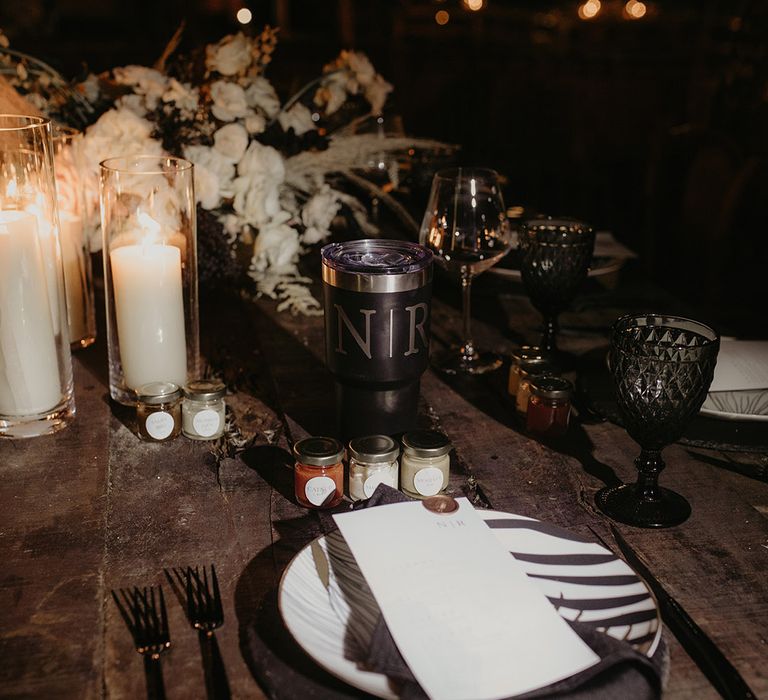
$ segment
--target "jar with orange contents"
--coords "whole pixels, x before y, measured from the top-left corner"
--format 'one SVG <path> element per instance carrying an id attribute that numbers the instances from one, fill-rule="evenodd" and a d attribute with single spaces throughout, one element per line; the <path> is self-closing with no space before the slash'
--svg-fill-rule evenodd
<path id="1" fill-rule="evenodd" d="M 573 390 L 573 385 L 568 380 L 558 377 L 536 377 L 530 383 L 531 392 L 527 410 L 526 427 L 529 432 L 545 438 L 554 438 L 563 436 L 567 432 L 571 410 L 571 397 Z"/>
<path id="2" fill-rule="evenodd" d="M 323 509 L 335 507 L 343 498 L 344 469 L 343 465 L 344 447 L 339 441 L 328 437 L 309 437 L 296 442 L 293 449 L 296 458 L 295 471 L 295 496 L 298 503 L 306 508 Z"/>

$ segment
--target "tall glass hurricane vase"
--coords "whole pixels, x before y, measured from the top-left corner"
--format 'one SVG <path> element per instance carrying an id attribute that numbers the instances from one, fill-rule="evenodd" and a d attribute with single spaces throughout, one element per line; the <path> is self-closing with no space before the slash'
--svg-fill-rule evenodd
<path id="1" fill-rule="evenodd" d="M 434 177 L 430 195 L 420 232 L 420 242 L 434 253 L 436 263 L 460 278 L 462 289 L 463 315 L 463 344 L 447 353 L 433 355 L 432 361 L 436 368 L 449 374 L 479 374 L 498 368 L 502 359 L 494 353 L 478 351 L 472 338 L 471 327 L 471 285 L 473 277 L 493 266 L 509 251 L 512 239 L 497 175 L 493 170 L 478 168 L 455 168 L 438 172 Z"/>
<path id="2" fill-rule="evenodd" d="M 69 332 L 72 350 L 88 347 L 95 342 L 96 328 L 91 259 L 87 233 L 89 229 L 83 178 L 83 134 L 76 129 L 56 125 L 53 130 L 53 145 L 60 228 L 60 237 L 67 301 Z"/>
<path id="3" fill-rule="evenodd" d="M 0 437 L 23 438 L 54 432 L 66 426 L 74 417 L 75 409 L 64 281 L 55 185 L 50 121 L 43 118 L 0 114 Z"/>
<path id="4" fill-rule="evenodd" d="M 620 416 L 627 432 L 642 448 L 635 465 L 639 473 L 637 483 L 602 489 L 595 495 L 598 507 L 613 519 L 639 527 L 656 528 L 676 525 L 686 520 L 691 513 L 689 503 L 680 495 L 658 485 L 659 475 L 665 465 L 661 455 L 662 449 L 680 438 L 687 423 L 699 410 L 706 397 L 712 380 L 719 347 L 719 336 L 715 330 L 699 322 L 684 318 L 657 314 L 623 316 L 613 326 L 609 359 Z"/>
<path id="5" fill-rule="evenodd" d="M 101 163 L 100 186 L 110 379 L 110 392 L 113 399 L 128 406 L 136 403 L 136 389 L 150 382 L 172 382 L 180 386 L 199 375 L 198 297 L 195 206 L 192 163 L 179 158 L 156 156 L 109 159 Z"/>
<path id="6" fill-rule="evenodd" d="M 587 276 L 593 253 L 595 236 L 592 228 L 586 224 L 568 219 L 545 218 L 526 221 L 522 224 L 519 236 L 519 245 L 521 253 L 521 273 L 523 282 L 532 303 L 544 316 L 544 329 L 540 347 L 552 355 L 556 362 L 559 355 L 556 343 L 557 327 L 557 317 L 570 303 Z"/>

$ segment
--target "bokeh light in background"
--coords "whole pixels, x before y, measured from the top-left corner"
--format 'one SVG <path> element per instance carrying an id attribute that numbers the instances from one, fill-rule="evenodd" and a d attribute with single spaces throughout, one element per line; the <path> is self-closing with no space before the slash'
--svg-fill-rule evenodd
<path id="1" fill-rule="evenodd" d="M 641 19 L 647 14 L 647 7 L 644 2 L 637 0 L 629 0 L 626 4 L 624 10 L 626 16 L 631 19 Z"/>
<path id="2" fill-rule="evenodd" d="M 442 26 L 447 24 L 450 20 L 450 16 L 448 12 L 444 10 L 439 10 L 435 15 L 435 20 L 437 24 Z"/>
<path id="3" fill-rule="evenodd" d="M 579 18 L 583 20 L 589 20 L 595 18 L 601 10 L 601 4 L 600 0 L 586 0 L 588 1 L 579 6 L 578 13 Z"/>
<path id="4" fill-rule="evenodd" d="M 463 0 L 463 4 L 465 8 L 471 11 L 478 11 L 484 8 L 484 0 Z"/>
<path id="5" fill-rule="evenodd" d="M 237 21 L 241 24 L 247 24 L 251 22 L 253 16 L 251 10 L 247 8 L 242 8 L 237 11 L 236 16 Z"/>

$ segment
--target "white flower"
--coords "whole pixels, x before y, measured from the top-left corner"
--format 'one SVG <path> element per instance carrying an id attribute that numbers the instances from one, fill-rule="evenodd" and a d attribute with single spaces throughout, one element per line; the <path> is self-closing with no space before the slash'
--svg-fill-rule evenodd
<path id="1" fill-rule="evenodd" d="M 186 83 L 183 84 L 174 78 L 171 78 L 165 91 L 162 95 L 162 101 L 165 103 L 174 103 L 178 109 L 184 112 L 192 112 L 196 111 L 199 103 L 199 90 Z"/>
<path id="2" fill-rule="evenodd" d="M 231 76 L 245 71 L 251 63 L 252 57 L 252 48 L 250 42 L 241 32 L 237 34 L 224 37 L 219 43 L 206 46 L 206 66 L 209 70 L 218 72 L 222 75 Z"/>
<path id="3" fill-rule="evenodd" d="M 269 268 L 271 272 L 278 273 L 292 271 L 298 259 L 300 248 L 298 232 L 286 223 L 291 216 L 287 212 L 283 212 L 272 221 L 264 225 L 260 229 L 254 245 L 254 253 L 251 265 L 254 270 L 263 271 Z"/>
<path id="4" fill-rule="evenodd" d="M 214 134 L 214 148 L 220 153 L 235 163 L 239 161 L 245 152 L 249 141 L 248 133 L 242 125 L 237 123 L 230 123 L 217 130 Z"/>
<path id="5" fill-rule="evenodd" d="M 364 86 L 372 82 L 376 75 L 376 71 L 367 56 L 359 52 L 347 51 L 345 57 L 347 61 L 354 78 L 359 84 Z"/>
<path id="6" fill-rule="evenodd" d="M 278 120 L 283 130 L 287 132 L 292 127 L 297 137 L 311 130 L 315 129 L 310 110 L 303 104 L 297 102 L 287 111 L 283 112 L 279 115 Z"/>
<path id="7" fill-rule="evenodd" d="M 234 210 L 244 218 L 247 223 L 260 226 L 272 219 L 281 211 L 280 200 L 280 189 L 285 177 L 285 167 L 282 157 L 276 149 L 252 141 L 238 165 L 238 176 L 234 182 Z"/>
<path id="8" fill-rule="evenodd" d="M 311 197 L 304 206 L 301 212 L 301 219 L 306 228 L 301 241 L 307 245 L 311 245 L 327 238 L 330 234 L 330 225 L 342 205 L 328 185 L 324 185 L 321 190 Z"/>
<path id="9" fill-rule="evenodd" d="M 375 115 L 379 115 L 382 111 L 387 98 L 393 87 L 391 84 L 384 80 L 382 76 L 377 74 L 372 82 L 364 86 L 364 96 L 371 106 L 371 112 Z"/>
<path id="10" fill-rule="evenodd" d="M 271 83 L 265 77 L 257 76 L 252 82 L 246 90 L 246 99 L 249 107 L 261 109 L 269 118 L 274 118 L 280 109 L 280 101 Z"/>
<path id="11" fill-rule="evenodd" d="M 100 85 L 98 77 L 92 73 L 88 75 L 85 81 L 81 82 L 76 86 L 79 92 L 80 92 L 85 96 L 86 100 L 92 103 L 96 102 L 98 100 L 100 92 Z"/>
<path id="12" fill-rule="evenodd" d="M 243 229 L 245 225 L 241 219 L 236 214 L 230 213 L 219 215 L 218 221 L 221 223 L 228 238 L 229 243 L 234 243 Z"/>
<path id="13" fill-rule="evenodd" d="M 317 105 L 322 107 L 324 104 L 326 114 L 330 115 L 336 112 L 343 104 L 347 98 L 346 83 L 347 77 L 340 73 L 334 73 L 328 77 L 317 91 L 314 100 Z"/>
<path id="14" fill-rule="evenodd" d="M 115 101 L 115 108 L 128 110 L 140 117 L 144 117 L 146 115 L 147 111 L 146 103 L 144 97 L 138 94 L 132 93 L 131 94 L 123 95 Z"/>
<path id="15" fill-rule="evenodd" d="M 245 127 L 250 134 L 258 134 L 263 132 L 266 127 L 266 118 L 260 114 L 254 113 L 249 113 L 245 119 Z"/>
<path id="16" fill-rule="evenodd" d="M 149 109 L 154 109 L 158 101 L 166 91 L 169 79 L 157 70 L 137 65 L 130 65 L 114 69 L 113 71 L 116 83 L 132 86 L 136 93 L 144 95 Z"/>
<path id="17" fill-rule="evenodd" d="M 215 208 L 221 204 L 221 198 L 230 197 L 234 194 L 233 189 L 233 182 L 235 175 L 235 167 L 232 161 L 215 149 L 200 145 L 192 145 L 184 147 L 184 156 L 195 165 L 195 177 L 196 197 L 203 207 L 207 209 Z M 214 178 L 216 183 L 214 196 Z"/>
<path id="18" fill-rule="evenodd" d="M 215 81 L 211 87 L 211 96 L 214 103 L 211 110 L 215 117 L 223 121 L 232 121 L 237 118 L 245 116 L 247 112 L 247 106 L 244 90 L 237 84 L 224 81 Z"/>

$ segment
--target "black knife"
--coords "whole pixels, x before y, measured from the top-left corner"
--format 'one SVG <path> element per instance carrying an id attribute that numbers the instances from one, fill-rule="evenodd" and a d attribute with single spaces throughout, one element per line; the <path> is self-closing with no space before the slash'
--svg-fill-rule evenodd
<path id="1" fill-rule="evenodd" d="M 644 579 L 657 600 L 662 618 L 685 650 L 716 689 L 726 700 L 754 699 L 756 696 L 739 673 L 709 637 L 692 619 L 676 599 L 667 592 L 615 527 L 610 525 L 611 533 L 626 562 Z"/>

